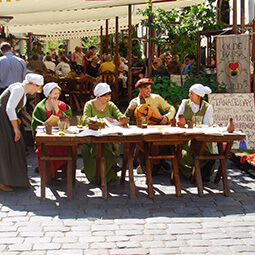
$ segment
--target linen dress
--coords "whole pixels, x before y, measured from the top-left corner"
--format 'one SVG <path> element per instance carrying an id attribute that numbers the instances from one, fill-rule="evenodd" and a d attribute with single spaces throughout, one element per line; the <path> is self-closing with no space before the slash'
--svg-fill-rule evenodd
<path id="1" fill-rule="evenodd" d="M 24 93 L 21 99 L 18 99 L 19 101 L 15 110 L 17 114 L 25 104 L 26 98 L 25 89 L 23 83 L 14 83 L 7 88 L 0 96 L 0 132 L 1 136 L 0 141 L 0 183 L 10 186 L 19 187 L 28 187 L 29 185 L 27 164 L 24 141 L 22 135 L 18 142 L 14 142 L 15 133 L 14 135 L 13 127 L 6 112 L 6 106 L 11 95 L 10 88 L 15 86 L 18 87 L 23 87 Z"/>
<path id="2" fill-rule="evenodd" d="M 43 125 L 43 124 L 53 113 L 46 110 L 45 105 L 47 98 L 44 99 L 38 103 L 35 108 L 32 115 L 32 124 L 31 122 L 32 132 L 32 133 L 34 137 L 36 131 L 35 131 L 37 126 L 39 125 Z M 67 161 L 65 160 L 52 160 L 50 161 L 51 173 L 51 177 L 53 177 L 55 173 L 58 169 L 65 170 L 67 169 Z M 64 146 L 50 146 L 49 149 L 50 155 L 60 156 L 65 155 L 67 155 L 68 151 L 68 148 Z M 58 99 L 58 104 L 60 111 L 56 114 L 54 111 L 54 115 L 58 116 L 63 112 L 67 115 L 70 120 L 72 116 L 72 114 L 70 106 L 59 100 Z M 36 137 L 35 139 L 37 148 L 36 150 L 38 165 L 39 171 L 39 173 L 41 168 L 40 161 L 41 150 L 40 143 L 36 141 Z"/>
<path id="3" fill-rule="evenodd" d="M 191 141 L 188 141 L 183 143 L 182 156 L 180 162 L 181 170 L 185 177 L 188 179 L 191 177 L 194 165 L 194 161 L 193 152 L 191 146 Z M 209 180 L 210 177 L 213 173 L 216 165 L 215 160 L 202 160 L 204 161 L 200 161 L 201 173 L 202 179 L 205 181 Z M 186 100 L 185 110 L 184 112 L 185 120 L 192 120 L 193 115 L 194 116 L 200 116 L 204 117 L 207 109 L 209 105 L 206 101 L 202 107 L 202 109 L 195 114 L 192 110 L 190 105 L 191 101 L 190 100 Z M 212 143 L 206 143 L 205 151 L 205 155 L 209 155 L 213 153 L 212 147 Z"/>
<path id="4" fill-rule="evenodd" d="M 121 117 L 126 117 L 120 111 L 114 103 L 110 102 L 106 107 L 104 111 L 99 111 L 95 106 L 92 99 L 85 104 L 84 109 L 83 119 L 85 123 L 89 117 L 93 117 L 97 116 L 99 118 L 109 117 L 114 118 L 118 120 Z M 91 182 L 95 182 L 95 176 L 96 154 L 96 145 L 91 142 L 86 144 L 82 144 L 81 149 L 84 165 L 84 169 L 87 179 Z M 111 158 L 106 158 L 106 178 L 107 182 L 113 181 L 118 179 L 117 175 L 112 167 L 119 161 L 117 159 Z M 109 143 L 105 145 L 105 156 L 119 156 L 119 145 L 116 143 Z"/>

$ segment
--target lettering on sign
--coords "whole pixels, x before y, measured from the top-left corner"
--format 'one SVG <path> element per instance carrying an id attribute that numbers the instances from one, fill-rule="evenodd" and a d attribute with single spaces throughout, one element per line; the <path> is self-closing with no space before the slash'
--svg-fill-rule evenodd
<path id="1" fill-rule="evenodd" d="M 230 118 L 233 118 L 234 125 L 236 131 L 241 130 L 246 134 L 246 139 L 245 141 L 248 149 L 255 149 L 255 114 L 254 97 L 253 93 L 219 93 L 215 94 L 210 94 L 208 97 L 208 102 L 213 105 L 214 111 L 214 123 L 220 125 L 226 126 Z M 239 142 L 234 142 L 233 148 L 239 148 Z"/>
<path id="2" fill-rule="evenodd" d="M 227 92 L 232 93 L 247 93 L 251 91 L 250 80 L 250 42 L 249 35 L 245 34 L 240 35 L 230 35 L 218 36 L 216 37 L 217 45 L 216 49 L 217 53 L 216 65 L 217 69 L 217 80 L 221 86 L 226 88 Z"/>

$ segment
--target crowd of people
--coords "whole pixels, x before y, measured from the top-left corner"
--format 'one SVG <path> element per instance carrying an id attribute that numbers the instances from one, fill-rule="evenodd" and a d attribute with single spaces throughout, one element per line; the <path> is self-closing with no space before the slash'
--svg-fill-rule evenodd
<path id="1" fill-rule="evenodd" d="M 39 57 L 33 57 L 27 66 L 24 60 L 12 54 L 10 43 L 1 43 L 0 48 L 3 55 L 0 59 L 0 119 L 1 117 L 0 130 L 2 137 L 0 141 L 0 190 L 7 191 L 12 191 L 14 187 L 29 187 L 29 181 L 27 171 L 25 136 L 22 132 L 22 124 L 20 110 L 26 103 L 26 95 L 35 93 L 42 89 L 45 98 L 35 106 L 33 111 L 31 127 L 35 141 L 39 170 L 40 172 L 40 145 L 36 140 L 36 129 L 39 125 L 43 125 L 51 116 L 66 116 L 67 126 L 72 116 L 72 110 L 68 104 L 59 100 L 61 89 L 55 81 L 44 84 L 44 79 L 42 75 L 33 73 L 27 73 L 27 69 L 44 68 L 66 73 L 70 62 L 74 62 L 78 72 L 84 72 L 86 65 L 86 71 L 93 77 L 106 70 L 114 71 L 118 70 L 125 72 L 125 59 L 117 59 L 118 67 L 113 63 L 110 55 L 106 55 L 102 64 L 98 64 L 99 59 L 95 52 L 95 46 L 84 56 L 80 47 L 76 47 L 75 52 L 70 54 L 70 59 L 63 55 L 58 58 L 59 63 L 50 66 L 48 62 L 53 62 L 50 55 L 45 56 L 45 61 L 41 60 L 43 65 L 39 64 Z M 83 125 L 90 117 L 105 118 L 111 122 L 124 117 L 129 119 L 131 124 L 136 124 L 139 108 L 145 105 L 149 105 L 153 111 L 157 112 L 157 120 L 154 124 L 168 125 L 171 119 L 184 115 L 186 120 L 190 120 L 197 116 L 202 116 L 204 125 L 208 123 L 208 118 L 213 117 L 213 107 L 203 99 L 205 95 L 211 93 L 210 88 L 197 83 L 190 87 L 189 99 L 183 100 L 177 113 L 174 107 L 169 104 L 159 95 L 151 93 L 151 87 L 153 80 L 149 78 L 143 77 L 136 82 L 135 86 L 139 92 L 138 96 L 130 101 L 129 105 L 124 113 L 111 101 L 112 92 L 111 88 L 107 83 L 99 82 L 93 90 L 95 98 L 85 103 L 83 114 Z M 96 146 L 92 143 L 82 144 L 81 150 L 84 164 L 84 172 L 89 182 L 95 182 L 95 162 Z M 169 69 L 175 70 L 176 66 L 173 62 L 178 62 L 167 53 L 163 58 L 154 58 L 153 63 L 155 76 L 169 74 Z M 185 177 L 190 178 L 194 164 L 190 143 L 188 141 L 183 147 L 180 168 Z M 118 180 L 117 171 L 121 170 L 115 157 L 108 157 L 106 161 L 106 174 L 107 182 Z M 204 161 L 201 168 L 203 180 L 208 180 L 212 174 L 215 166 L 215 161 Z M 66 162 L 51 160 L 51 177 L 54 177 L 58 169 L 66 170 Z M 119 156 L 119 144 L 106 144 L 105 152 L 107 156 Z M 163 160 L 153 162 L 153 175 L 157 174 L 160 168 L 170 171 L 170 165 Z M 50 155 L 67 155 L 67 148 L 51 146 Z M 135 66 L 145 67 L 135 53 L 132 62 Z M 164 153 L 167 148 L 154 147 L 153 152 L 156 156 L 160 152 Z M 213 152 L 209 143 L 206 149 L 209 154 Z M 194 61 L 189 64 L 187 59 L 187 70 Z M 142 71 L 142 76 L 146 75 L 146 71 Z M 188 60 L 192 60 L 190 55 Z"/>

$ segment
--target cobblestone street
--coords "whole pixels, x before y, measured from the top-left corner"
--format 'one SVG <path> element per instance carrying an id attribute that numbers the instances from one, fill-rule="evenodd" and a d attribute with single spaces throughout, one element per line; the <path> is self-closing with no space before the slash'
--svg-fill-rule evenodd
<path id="1" fill-rule="evenodd" d="M 147 195 L 145 180 L 145 175 L 135 173 L 136 193 L 136 200 L 129 199 L 129 184 L 121 185 L 117 182 L 109 183 L 108 188 L 109 194 L 107 202 L 102 200 L 100 188 L 88 182 L 80 170 L 83 165 L 81 157 L 77 161 L 76 183 L 74 187 L 73 200 L 66 201 L 66 182 L 56 181 L 46 189 L 46 201 L 40 201 L 40 181 L 39 174 L 33 171 L 37 165 L 35 154 L 30 146 L 30 154 L 28 158 L 29 173 L 31 185 L 30 189 L 16 189 L 12 192 L 0 192 L 0 255 L 15 254 L 54 255 L 58 254 L 85 255 L 142 254 L 225 254 L 255 254 L 255 180 L 246 173 L 239 170 L 232 163 L 228 162 L 229 183 L 231 191 L 231 197 L 223 197 L 222 183 L 216 184 L 212 182 L 206 183 L 204 189 L 205 197 L 200 199 L 197 195 L 197 188 L 181 177 L 182 197 L 176 197 L 174 186 L 170 184 L 170 173 L 166 172 L 153 178 L 155 193 L 155 198 L 151 201 Z"/>

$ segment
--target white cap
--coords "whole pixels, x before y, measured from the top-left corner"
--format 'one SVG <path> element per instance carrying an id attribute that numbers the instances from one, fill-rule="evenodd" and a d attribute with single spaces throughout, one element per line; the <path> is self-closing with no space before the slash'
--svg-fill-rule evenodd
<path id="1" fill-rule="evenodd" d="M 110 87 L 107 83 L 98 83 L 95 88 L 94 91 L 94 95 L 97 97 L 101 96 L 109 92 L 113 92 L 112 91 Z"/>
<path id="2" fill-rule="evenodd" d="M 210 94 L 212 92 L 210 88 L 206 86 L 204 86 L 201 84 L 195 84 L 191 86 L 189 90 L 202 97 L 206 96 L 204 95 L 206 94 Z"/>
<path id="3" fill-rule="evenodd" d="M 58 84 L 54 82 L 50 82 L 46 84 L 45 85 L 43 88 L 43 92 L 46 98 L 47 96 L 48 98 L 48 96 L 54 88 L 58 88 L 61 92 L 61 89 L 58 85 Z"/>
<path id="4" fill-rule="evenodd" d="M 23 83 L 33 83 L 39 86 L 42 86 L 44 83 L 44 79 L 42 75 L 33 73 L 30 73 L 25 76 L 25 81 L 24 79 Z"/>

